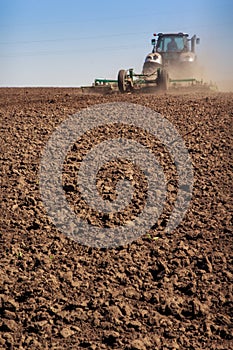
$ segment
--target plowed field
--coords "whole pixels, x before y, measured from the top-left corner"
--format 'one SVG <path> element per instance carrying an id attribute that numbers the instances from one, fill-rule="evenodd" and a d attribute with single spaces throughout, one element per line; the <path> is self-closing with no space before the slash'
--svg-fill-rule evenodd
<path id="1" fill-rule="evenodd" d="M 0 349 L 86 349 L 93 350 L 112 349 L 125 350 L 184 349 L 202 350 L 233 349 L 232 324 L 232 279 L 233 275 L 232 266 L 232 150 L 233 94 L 228 93 L 142 94 L 83 95 L 78 89 L 52 88 L 1 88 L 0 93 L 0 111 L 2 128 L 1 145 L 2 161 L 1 165 L 2 183 L 0 251 Z M 182 222 L 172 233 L 165 233 L 166 215 L 151 225 L 153 229 L 130 244 L 111 249 L 95 248 L 82 245 L 62 234 L 51 221 L 47 215 L 40 196 L 38 171 L 43 150 L 54 129 L 69 116 L 87 107 L 98 104 L 121 101 L 142 105 L 160 113 L 172 123 L 183 137 L 192 161 L 194 172 L 194 186 L 190 206 Z M 71 183 L 73 167 L 69 167 L 70 174 L 64 187 L 70 201 L 74 200 L 75 189 Z M 167 192 L 171 198 L 176 194 L 176 182 L 172 182 Z M 159 155 L 160 162 L 166 162 L 166 155 L 162 149 Z M 67 164 L 72 165 L 72 156 Z M 104 217 L 98 217 L 100 224 Z M 106 168 L 102 175 L 108 174 Z M 98 139 L 98 133 L 93 135 Z"/>

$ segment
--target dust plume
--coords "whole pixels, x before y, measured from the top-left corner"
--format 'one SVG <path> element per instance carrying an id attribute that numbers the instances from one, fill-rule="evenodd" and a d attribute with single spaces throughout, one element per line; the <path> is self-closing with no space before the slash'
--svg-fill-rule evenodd
<path id="1" fill-rule="evenodd" d="M 228 92 L 233 91 L 233 64 L 231 58 L 233 54 L 233 50 L 228 47 L 226 51 L 225 44 L 223 49 L 218 47 L 217 42 L 216 43 L 212 40 L 208 41 L 206 40 L 202 40 L 200 48 L 198 48 L 198 65 L 200 70 L 199 72 L 204 82 L 211 82 L 217 85 L 219 91 Z"/>

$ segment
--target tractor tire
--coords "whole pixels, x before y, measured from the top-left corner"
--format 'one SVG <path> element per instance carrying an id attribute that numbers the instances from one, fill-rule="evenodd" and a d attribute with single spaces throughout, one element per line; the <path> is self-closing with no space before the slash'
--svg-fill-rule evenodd
<path id="1" fill-rule="evenodd" d="M 167 71 L 164 69 L 163 68 L 160 72 L 158 82 L 158 87 L 163 91 L 167 91 L 169 86 L 169 77 Z"/>
<path id="2" fill-rule="evenodd" d="M 127 80 L 126 82 L 127 75 L 127 71 L 125 70 L 120 70 L 118 74 L 118 87 L 120 92 L 123 93 L 127 91 Z"/>

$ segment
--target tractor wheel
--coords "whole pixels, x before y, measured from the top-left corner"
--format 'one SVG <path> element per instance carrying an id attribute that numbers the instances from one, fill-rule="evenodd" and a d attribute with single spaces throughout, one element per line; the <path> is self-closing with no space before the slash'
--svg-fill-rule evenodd
<path id="1" fill-rule="evenodd" d="M 127 88 L 127 80 L 126 82 L 127 76 L 127 71 L 125 70 L 120 70 L 118 74 L 118 87 L 120 92 L 122 93 L 126 92 Z"/>
<path id="2" fill-rule="evenodd" d="M 160 72 L 158 81 L 158 85 L 161 90 L 166 91 L 168 90 L 169 81 L 169 77 L 167 71 L 164 69 L 163 68 Z"/>

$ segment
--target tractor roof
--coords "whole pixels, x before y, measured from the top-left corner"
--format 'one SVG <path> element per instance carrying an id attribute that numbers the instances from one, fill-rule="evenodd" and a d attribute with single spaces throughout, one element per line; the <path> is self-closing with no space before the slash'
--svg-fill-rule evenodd
<path id="1" fill-rule="evenodd" d="M 178 32 L 180 33 L 160 33 L 156 34 L 160 37 L 165 36 L 165 37 L 168 36 L 166 37 L 177 36 L 175 37 L 179 36 L 183 36 L 181 37 L 185 36 L 187 37 L 190 35 L 186 33 Z"/>

